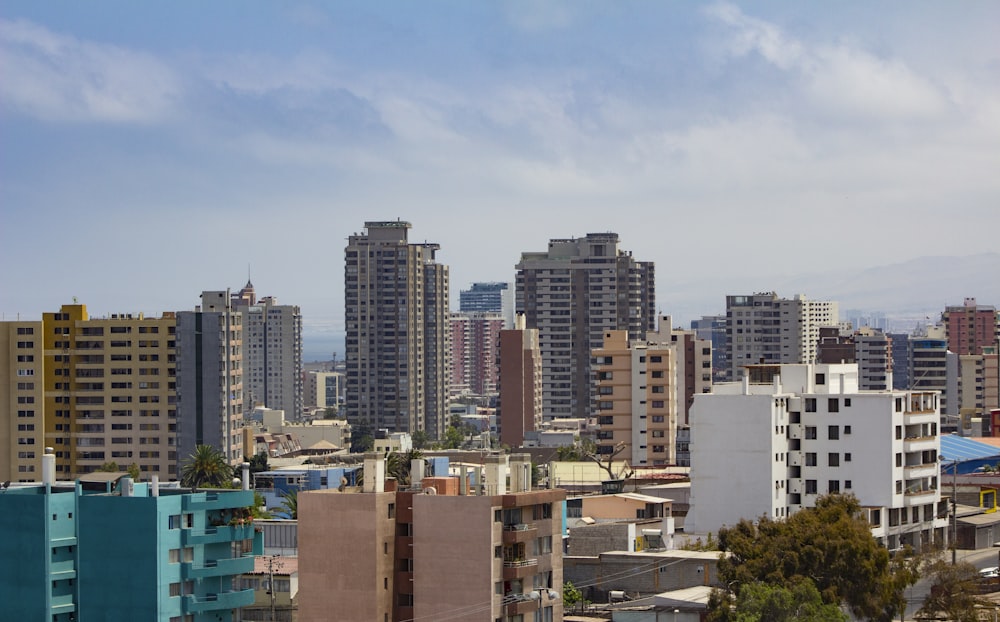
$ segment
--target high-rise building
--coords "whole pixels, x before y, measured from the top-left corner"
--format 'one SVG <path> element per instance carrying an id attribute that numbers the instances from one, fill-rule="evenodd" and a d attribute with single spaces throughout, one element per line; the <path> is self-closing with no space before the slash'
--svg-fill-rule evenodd
<path id="1" fill-rule="evenodd" d="M 889 333 L 887 336 L 890 341 L 892 358 L 892 362 L 891 366 L 892 372 L 892 389 L 906 389 L 910 388 L 909 370 L 910 364 L 910 335 L 906 333 Z"/>
<path id="2" fill-rule="evenodd" d="M 542 364 L 537 329 L 525 329 L 522 315 L 515 319 L 515 329 L 501 331 L 499 339 L 499 378 L 498 429 L 501 444 L 510 447 L 519 447 L 523 444 L 525 433 L 540 428 L 542 421 Z"/>
<path id="3" fill-rule="evenodd" d="M 629 340 L 627 331 L 606 331 L 602 346 L 593 350 L 595 380 L 597 391 L 596 415 L 599 428 L 596 440 L 598 456 L 614 455 L 636 466 L 654 466 L 675 464 L 678 399 L 677 344 L 650 334 L 643 340 Z"/>
<path id="4" fill-rule="evenodd" d="M 224 453 L 233 466 L 243 460 L 241 428 L 244 420 L 243 395 L 243 333 L 242 314 L 232 310 L 229 294 L 225 291 L 206 291 L 201 294 L 202 304 L 193 311 L 177 312 L 177 402 L 178 424 L 177 441 L 178 459 L 182 464 L 194 452 L 197 445 L 209 445 Z"/>
<path id="5" fill-rule="evenodd" d="M 946 502 L 941 501 L 940 437 L 938 433 L 939 394 L 935 391 L 859 391 L 856 364 L 752 365 L 741 382 L 716 385 L 711 394 L 696 396 L 691 426 L 691 506 L 684 529 L 695 532 L 714 532 L 745 518 L 751 520 L 763 516 L 779 521 L 805 508 L 814 507 L 819 496 L 831 493 L 855 494 L 875 536 L 888 549 L 895 550 L 908 545 L 919 551 L 947 542 Z"/>
<path id="6" fill-rule="evenodd" d="M 908 389 L 935 390 L 940 392 L 941 433 L 958 432 L 960 428 L 959 421 L 959 401 L 958 397 L 959 369 L 959 356 L 949 350 L 944 326 L 927 326 L 924 335 L 911 336 L 908 344 L 909 348 Z"/>
<path id="7" fill-rule="evenodd" d="M 859 386 L 861 390 L 885 390 L 893 387 L 889 386 L 893 369 L 893 352 L 891 339 L 879 330 L 867 327 L 863 327 L 849 333 L 838 327 L 820 327 L 820 338 L 817 351 L 816 362 L 825 364 L 848 363 L 857 363 L 859 368 Z"/>
<path id="8" fill-rule="evenodd" d="M 504 321 L 504 329 L 514 329 L 514 289 L 510 283 L 502 282 L 479 282 L 473 283 L 470 289 L 460 291 L 459 304 L 459 312 L 489 312 L 500 313 Z"/>
<path id="9" fill-rule="evenodd" d="M 996 346 L 1000 338 L 1000 316 L 994 306 L 978 305 L 975 298 L 966 298 L 962 306 L 947 306 L 941 317 L 944 328 L 949 350 L 959 355 L 981 354 L 984 347 Z"/>
<path id="10" fill-rule="evenodd" d="M 393 490 L 386 488 L 382 458 L 365 457 L 363 492 L 312 491 L 300 493 L 298 526 L 299 558 L 299 621 L 316 622 L 328 620 L 334 611 L 338 620 L 500 620 L 507 622 L 530 620 L 563 620 L 561 530 L 565 492 L 557 489 L 532 490 L 530 456 L 516 454 L 509 456 L 487 456 L 476 480 L 484 486 L 470 485 L 469 468 L 460 465 L 461 475 L 422 478 L 423 461 L 415 461 L 410 486 Z M 336 526 L 329 524 L 332 516 L 337 517 Z"/>
<path id="11" fill-rule="evenodd" d="M 490 312 L 457 312 L 451 314 L 451 372 L 450 391 L 451 395 L 469 394 L 482 396 L 496 394 L 499 371 L 498 361 L 500 332 L 504 326 L 504 319 L 500 313 Z"/>
<path id="12" fill-rule="evenodd" d="M 298 420 L 303 414 L 302 359 L 302 319 L 299 307 L 292 305 L 279 305 L 275 297 L 256 298 L 252 283 L 248 281 L 246 286 L 237 294 L 232 297 L 232 310 L 242 313 L 243 335 L 243 367 L 244 407 L 248 413 L 258 406 L 263 406 L 284 411 L 288 419 Z"/>
<path id="13" fill-rule="evenodd" d="M 122 313 L 98 318 L 90 317 L 84 304 L 63 305 L 59 313 L 44 313 L 41 322 L 3 322 L 0 333 L 0 374 L 9 388 L 0 404 L 0 429 L 10 432 L 0 444 L 0 480 L 37 481 L 43 446 L 54 447 L 55 469 L 60 477 L 71 478 L 96 470 L 113 461 L 122 469 L 136 463 L 141 472 L 166 478 L 176 478 L 175 345 L 175 316 L 169 312 L 158 318 L 148 318 L 141 314 Z"/>
<path id="14" fill-rule="evenodd" d="M 730 367 L 727 357 L 726 336 L 726 328 L 727 324 L 725 316 L 704 316 L 700 319 L 691 321 L 691 329 L 695 331 L 698 339 L 710 341 L 712 350 L 712 382 L 724 382 L 728 375 Z"/>
<path id="15" fill-rule="evenodd" d="M 538 328 L 543 365 L 543 399 L 545 419 L 588 416 L 592 412 L 594 399 L 590 359 L 591 351 L 601 345 L 606 331 L 627 330 L 630 339 L 640 339 L 655 326 L 654 263 L 634 260 L 631 253 L 620 249 L 618 235 L 614 233 L 591 233 L 582 238 L 552 239 L 546 252 L 524 252 L 517 266 L 516 311 L 524 314 L 527 328 Z"/>
<path id="16" fill-rule="evenodd" d="M 408 244 L 407 237 L 410 222 L 398 221 L 365 222 L 366 233 L 351 235 L 345 252 L 346 394 L 345 408 L 347 417 L 358 433 L 380 429 L 402 432 L 424 431 L 432 438 L 440 438 L 445 432 L 449 380 L 450 330 L 448 319 L 448 267 L 436 262 L 435 255 L 440 245 L 429 243 Z"/>
<path id="17" fill-rule="evenodd" d="M 730 365 L 727 380 L 734 381 L 740 379 L 742 367 L 755 364 L 791 364 L 815 362 L 820 326 L 838 326 L 838 303 L 831 301 L 814 301 L 797 294 L 793 299 L 779 298 L 775 292 L 727 296 L 727 358 Z"/>

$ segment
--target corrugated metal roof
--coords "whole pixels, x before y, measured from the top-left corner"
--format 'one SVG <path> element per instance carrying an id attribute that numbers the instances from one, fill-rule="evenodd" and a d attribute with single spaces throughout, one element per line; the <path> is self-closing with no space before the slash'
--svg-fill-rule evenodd
<path id="1" fill-rule="evenodd" d="M 991 445 L 956 435 L 941 435 L 940 450 L 941 456 L 944 461 L 950 461 L 957 460 L 961 461 L 978 460 L 995 457 L 1000 458 L 1000 449 Z"/>

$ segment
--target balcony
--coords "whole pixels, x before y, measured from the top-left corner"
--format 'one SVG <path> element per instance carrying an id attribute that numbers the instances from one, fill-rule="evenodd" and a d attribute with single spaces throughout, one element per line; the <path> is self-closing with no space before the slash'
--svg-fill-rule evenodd
<path id="1" fill-rule="evenodd" d="M 184 611 L 192 613 L 227 610 L 248 606 L 254 604 L 254 590 L 239 590 L 205 595 L 201 596 L 188 595 L 184 597 Z"/>
<path id="2" fill-rule="evenodd" d="M 253 524 L 243 525 L 210 527 L 203 530 L 186 530 L 183 532 L 184 536 L 184 543 L 190 545 L 198 545 L 230 542 L 255 538 L 255 533 Z"/>
<path id="3" fill-rule="evenodd" d="M 913 436 L 904 438 L 904 451 L 908 453 L 920 451 L 935 450 L 938 448 L 938 444 L 937 437 L 933 436 Z"/>
<path id="4" fill-rule="evenodd" d="M 202 565 L 196 566 L 190 563 L 183 564 L 183 577 L 190 579 L 197 579 L 216 576 L 236 575 L 253 572 L 254 566 L 254 556 L 244 556 L 246 557 L 220 559 L 218 560 L 208 560 Z"/>
<path id="5" fill-rule="evenodd" d="M 537 527 L 533 524 L 520 524 L 504 525 L 503 532 L 503 544 L 511 544 L 527 542 L 537 537 Z"/>
<path id="6" fill-rule="evenodd" d="M 504 595 L 503 602 L 503 614 L 506 616 L 512 616 L 533 613 L 539 609 L 539 600 L 534 599 L 528 594 L 512 594 Z"/>
<path id="7" fill-rule="evenodd" d="M 534 558 L 516 560 L 504 561 L 503 576 L 503 580 L 521 579 L 535 574 L 536 569 L 538 564 L 538 560 Z"/>
<path id="8" fill-rule="evenodd" d="M 935 463 L 930 463 L 928 464 L 920 464 L 906 465 L 904 468 L 904 472 L 907 479 L 917 479 L 934 477 L 938 475 L 938 465 Z"/>

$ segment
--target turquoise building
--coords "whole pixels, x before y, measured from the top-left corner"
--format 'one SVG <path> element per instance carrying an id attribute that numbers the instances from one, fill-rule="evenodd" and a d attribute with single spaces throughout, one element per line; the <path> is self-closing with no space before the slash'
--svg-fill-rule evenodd
<path id="1" fill-rule="evenodd" d="M 254 503 L 252 490 L 210 490 L 198 492 L 134 482 L 123 474 L 94 473 L 73 483 L 44 484 L 9 488 L 0 493 L 0 598 L 3 614 L 13 620 L 73 621 L 77 622 L 139 620 L 170 622 L 231 621 L 234 609 L 254 603 L 254 590 L 240 590 L 234 579 L 254 569 L 254 556 L 263 553 L 263 534 L 255 530 L 249 509 Z"/>

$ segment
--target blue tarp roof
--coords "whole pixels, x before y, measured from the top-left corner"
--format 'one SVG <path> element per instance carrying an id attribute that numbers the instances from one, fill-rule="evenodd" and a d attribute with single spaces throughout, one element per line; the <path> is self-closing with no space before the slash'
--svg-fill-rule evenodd
<path id="1" fill-rule="evenodd" d="M 940 450 L 943 461 L 950 461 L 957 460 L 962 461 L 978 460 L 1000 457 L 1000 448 L 953 434 L 941 435 Z"/>

